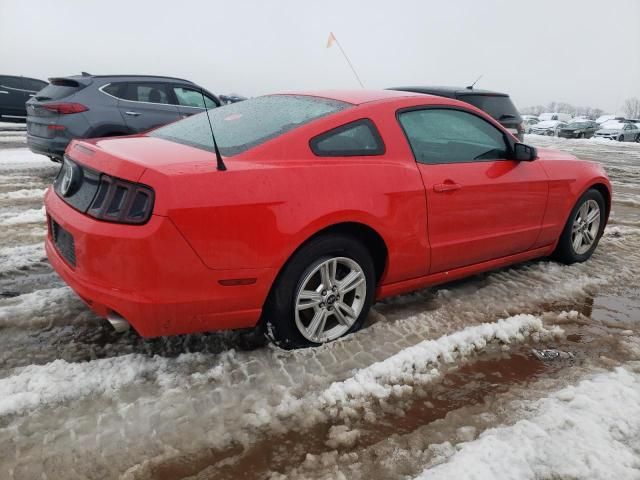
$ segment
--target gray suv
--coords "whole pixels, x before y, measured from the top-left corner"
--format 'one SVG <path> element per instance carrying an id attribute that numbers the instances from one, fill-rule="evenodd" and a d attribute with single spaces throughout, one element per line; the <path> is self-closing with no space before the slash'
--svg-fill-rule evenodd
<path id="1" fill-rule="evenodd" d="M 31 151 L 48 156 L 53 160 L 60 160 L 71 139 L 116 136 L 140 133 L 203 111 L 206 103 L 207 108 L 215 108 L 221 104 L 218 98 L 190 81 L 171 77 L 120 75 L 92 75 L 85 73 L 81 75 L 50 79 L 50 83 L 27 102 L 27 143 Z"/>

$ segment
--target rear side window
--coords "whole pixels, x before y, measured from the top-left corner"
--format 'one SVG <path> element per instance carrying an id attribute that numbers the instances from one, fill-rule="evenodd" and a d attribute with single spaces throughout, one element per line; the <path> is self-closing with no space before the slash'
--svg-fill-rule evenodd
<path id="1" fill-rule="evenodd" d="M 310 147 L 315 155 L 331 157 L 335 156 L 361 156 L 380 155 L 384 153 L 385 149 L 381 138 L 375 126 L 371 120 L 367 119 L 362 119 L 336 128 L 313 138 L 310 142 Z"/>
<path id="2" fill-rule="evenodd" d="M 173 87 L 173 90 L 178 101 L 178 104 L 182 106 L 204 108 L 203 98 L 206 103 L 206 108 L 216 108 L 219 104 L 207 95 L 198 90 L 186 87 L 183 87 Z"/>
<path id="3" fill-rule="evenodd" d="M 468 112 L 452 109 L 425 109 L 401 112 L 398 117 L 412 149 L 417 162 L 430 164 L 459 163 L 504 159 L 508 158 L 508 147 L 502 132 L 485 120 Z"/>
<path id="4" fill-rule="evenodd" d="M 36 99 L 41 100 L 58 100 L 69 96 L 84 88 L 77 81 L 70 79 L 53 79 L 51 83 L 38 92 Z"/>
<path id="5" fill-rule="evenodd" d="M 169 101 L 171 97 L 169 92 L 168 85 L 160 83 L 128 83 L 126 88 L 122 91 L 118 90 L 119 98 L 126 100 L 162 104 L 168 104 L 173 102 Z"/>
<path id="6" fill-rule="evenodd" d="M 489 114 L 490 116 L 499 121 L 511 121 L 514 123 L 521 123 L 521 118 L 517 109 L 511 100 L 509 96 L 491 95 L 478 95 L 466 94 L 459 96 L 459 100 L 469 103 Z"/>
<path id="7" fill-rule="evenodd" d="M 23 78 L 24 87 L 25 89 L 34 92 L 36 92 L 42 89 L 46 86 L 47 86 L 47 83 L 39 80 L 27 78 Z"/>
<path id="8" fill-rule="evenodd" d="M 352 106 L 348 103 L 324 98 L 299 95 L 269 95 L 223 106 L 209 111 L 209 115 L 217 143 L 222 155 L 229 156 L 237 155 L 265 142 L 275 138 L 312 121 Z M 214 151 L 210 127 L 206 114 L 204 112 L 154 130 L 149 135 L 207 150 Z"/>

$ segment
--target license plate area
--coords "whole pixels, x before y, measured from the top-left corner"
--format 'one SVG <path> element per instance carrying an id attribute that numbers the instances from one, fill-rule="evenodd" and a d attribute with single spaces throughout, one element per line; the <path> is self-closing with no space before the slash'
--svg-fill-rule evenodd
<path id="1" fill-rule="evenodd" d="M 50 221 L 51 233 L 56 249 L 68 264 L 75 268 L 76 266 L 75 244 L 73 236 L 59 225 L 56 221 L 51 218 Z"/>

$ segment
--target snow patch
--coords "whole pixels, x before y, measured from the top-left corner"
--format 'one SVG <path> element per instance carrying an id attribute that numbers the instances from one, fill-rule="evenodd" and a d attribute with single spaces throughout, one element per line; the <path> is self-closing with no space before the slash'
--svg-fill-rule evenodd
<path id="1" fill-rule="evenodd" d="M 424 471 L 415 479 L 424 480 L 478 478 L 504 479 L 579 478 L 598 480 L 623 479 L 638 479 L 640 465 L 637 454 L 640 443 L 640 374 L 621 367 L 610 373 L 601 374 L 555 393 L 549 397 L 529 403 L 523 402 L 523 411 L 530 412 L 529 418 L 521 419 L 513 425 L 494 428 L 483 432 L 477 440 L 457 445 L 457 450 L 446 462 Z"/>
<path id="2" fill-rule="evenodd" d="M 9 226 L 43 222 L 46 217 L 45 208 L 43 207 L 39 209 L 30 209 L 16 213 L 12 212 L 4 213 L 0 214 L 0 225 L 5 226 Z"/>

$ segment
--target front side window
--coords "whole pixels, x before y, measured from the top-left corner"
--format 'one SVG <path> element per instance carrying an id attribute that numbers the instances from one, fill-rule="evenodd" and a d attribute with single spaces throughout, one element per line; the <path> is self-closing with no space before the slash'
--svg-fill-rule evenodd
<path id="1" fill-rule="evenodd" d="M 363 119 L 336 128 L 313 138 L 310 142 L 310 146 L 315 155 L 322 156 L 361 156 L 380 155 L 384 153 L 385 149 L 381 138 L 375 126 L 371 120 Z"/>
<path id="2" fill-rule="evenodd" d="M 182 106 L 202 108 L 205 108 L 205 103 L 207 108 L 215 108 L 219 105 L 214 100 L 207 95 L 197 90 L 185 87 L 173 87 L 174 92 L 178 101 L 178 104 Z M 203 97 L 205 102 L 203 103 Z"/>
<path id="3" fill-rule="evenodd" d="M 21 90 L 24 88 L 23 84 L 21 79 L 17 77 L 5 76 L 0 76 L 0 86 L 7 88 Z"/>
<path id="4" fill-rule="evenodd" d="M 429 164 L 460 163 L 508 158 L 509 149 L 503 133 L 491 124 L 478 116 L 461 110 L 432 108 L 401 112 L 398 116 L 399 121 L 405 133 L 413 151 L 416 161 Z"/>
<path id="5" fill-rule="evenodd" d="M 127 83 L 125 89 L 117 91 L 119 98 L 126 100 L 160 104 L 167 104 L 171 103 L 169 99 L 170 98 L 167 86 L 166 84 L 158 83 Z"/>
<path id="6" fill-rule="evenodd" d="M 227 105 L 208 111 L 217 144 L 222 155 L 229 156 L 236 155 L 312 121 L 350 107 L 349 103 L 325 98 L 299 95 L 269 95 Z M 210 127 L 204 112 L 154 130 L 149 135 L 207 150 L 214 151 Z"/>

